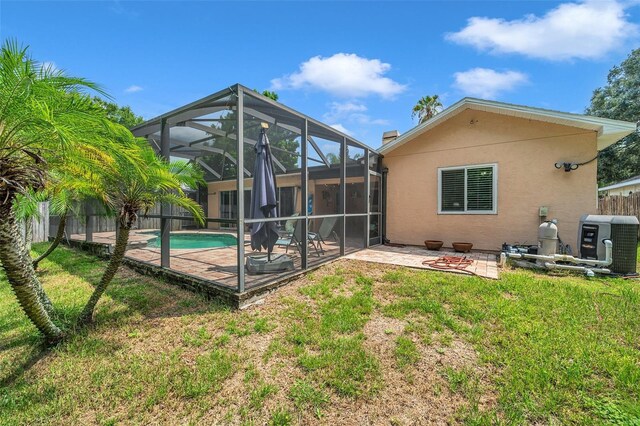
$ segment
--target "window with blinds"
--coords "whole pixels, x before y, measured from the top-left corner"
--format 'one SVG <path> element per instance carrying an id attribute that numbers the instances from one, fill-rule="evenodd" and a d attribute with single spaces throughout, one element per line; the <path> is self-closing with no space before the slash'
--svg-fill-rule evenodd
<path id="1" fill-rule="evenodd" d="M 439 169 L 439 213 L 496 213 L 496 197 L 495 178 L 496 164 L 492 165 L 472 166 L 453 168 Z"/>

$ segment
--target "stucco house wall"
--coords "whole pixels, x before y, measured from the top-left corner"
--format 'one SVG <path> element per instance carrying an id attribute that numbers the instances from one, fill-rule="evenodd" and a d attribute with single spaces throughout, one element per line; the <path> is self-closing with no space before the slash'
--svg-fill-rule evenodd
<path id="1" fill-rule="evenodd" d="M 235 180 L 228 180 L 226 181 L 220 181 L 210 182 L 207 184 L 208 190 L 208 217 L 215 218 L 220 218 L 220 192 L 227 191 L 235 191 L 237 187 Z M 300 187 L 300 174 L 294 174 L 278 176 L 277 181 L 278 187 Z M 243 180 L 245 189 L 251 189 L 253 184 L 253 178 L 247 178 Z M 301 204 L 300 197 L 300 193 L 298 190 L 295 203 L 299 212 Z M 219 229 L 221 224 L 211 222 L 207 225 L 211 229 Z"/>
<path id="2" fill-rule="evenodd" d="M 576 245 L 579 218 L 584 213 L 597 213 L 596 160 L 568 173 L 553 167 L 556 162 L 582 162 L 593 159 L 597 154 L 597 132 L 589 130 L 482 111 L 468 109 L 385 154 L 382 165 L 387 168 L 386 238 L 395 243 L 422 245 L 425 239 L 443 240 L 447 248 L 455 241 L 473 242 L 474 249 L 499 250 L 503 242 L 529 244 L 537 244 L 537 228 L 541 221 L 539 207 L 548 207 L 548 219 L 557 219 L 560 236 L 566 244 Z M 497 214 L 438 214 L 438 168 L 493 163 L 497 164 Z"/>
<path id="3" fill-rule="evenodd" d="M 308 184 L 308 194 L 314 199 L 313 206 L 313 214 L 317 215 L 336 214 L 340 212 L 339 207 L 333 203 L 329 204 L 321 199 L 321 190 L 326 186 L 337 186 L 341 183 L 339 179 L 331 178 L 326 179 L 309 179 Z M 220 193 L 224 191 L 235 191 L 237 188 L 235 180 L 228 180 L 224 181 L 216 181 L 207 183 L 208 191 L 208 217 L 215 218 L 220 218 Z M 278 188 L 285 188 L 292 187 L 296 188 L 296 198 L 294 202 L 294 209 L 297 214 L 300 214 L 302 210 L 301 189 L 301 178 L 300 173 L 293 173 L 285 175 L 278 175 L 276 179 Z M 354 200 L 347 199 L 347 213 L 360 213 L 365 211 L 364 198 Z M 363 186 L 364 177 L 350 177 L 345 180 L 347 185 L 354 185 Z M 253 178 L 246 178 L 244 181 L 245 190 L 252 188 L 253 182 Z M 220 229 L 220 223 L 209 222 L 208 228 L 213 229 Z M 335 203 L 337 188 L 332 188 L 332 199 Z M 320 221 L 310 223 L 311 228 L 315 230 L 313 226 L 319 226 Z"/>

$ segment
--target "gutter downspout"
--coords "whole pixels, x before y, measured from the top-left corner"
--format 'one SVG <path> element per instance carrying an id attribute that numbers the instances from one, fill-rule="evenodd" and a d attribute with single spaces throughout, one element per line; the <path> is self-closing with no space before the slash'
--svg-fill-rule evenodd
<path id="1" fill-rule="evenodd" d="M 382 171 L 382 234 L 381 232 L 382 238 L 382 245 L 390 241 L 386 237 L 386 229 L 387 207 L 387 182 L 388 168 L 383 166 Z M 382 165 L 382 155 L 380 158 Z"/>

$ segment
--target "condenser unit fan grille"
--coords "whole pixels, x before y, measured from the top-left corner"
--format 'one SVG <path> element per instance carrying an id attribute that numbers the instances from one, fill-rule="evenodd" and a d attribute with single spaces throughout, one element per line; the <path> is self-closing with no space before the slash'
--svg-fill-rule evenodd
<path id="1" fill-rule="evenodd" d="M 611 224 L 611 239 L 613 243 L 613 262 L 611 266 L 612 273 L 631 274 L 636 273 L 636 253 L 638 241 L 638 226 L 626 224 Z"/>

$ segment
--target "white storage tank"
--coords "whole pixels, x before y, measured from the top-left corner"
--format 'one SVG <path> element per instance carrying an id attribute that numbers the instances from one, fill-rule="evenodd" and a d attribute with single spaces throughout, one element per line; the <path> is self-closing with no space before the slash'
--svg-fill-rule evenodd
<path id="1" fill-rule="evenodd" d="M 552 221 L 546 221 L 541 224 L 538 229 L 538 233 L 539 247 L 538 254 L 541 255 L 547 256 L 556 254 L 558 242 L 558 229 L 556 224 Z"/>

